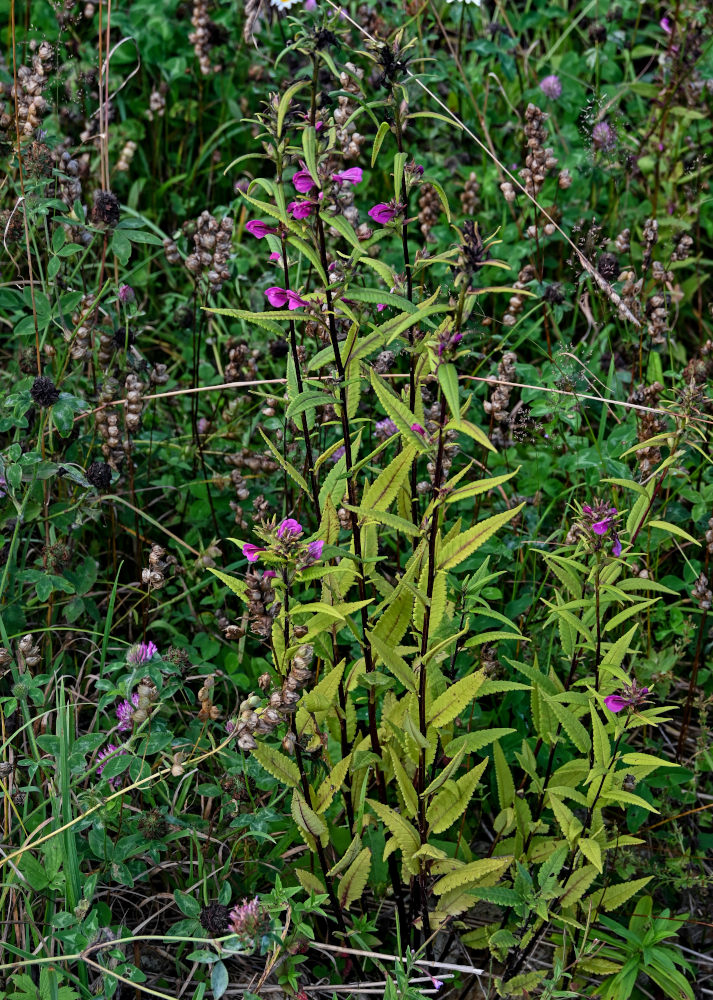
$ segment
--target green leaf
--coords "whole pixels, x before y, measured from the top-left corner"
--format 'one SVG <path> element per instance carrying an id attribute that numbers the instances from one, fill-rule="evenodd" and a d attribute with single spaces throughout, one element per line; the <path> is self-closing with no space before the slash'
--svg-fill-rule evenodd
<path id="1" fill-rule="evenodd" d="M 361 897 L 368 880 L 371 867 L 371 851 L 367 846 L 357 856 L 341 879 L 337 888 L 337 898 L 341 908 L 348 910 L 353 902 Z"/>
<path id="2" fill-rule="evenodd" d="M 591 838 L 581 838 L 577 846 L 587 860 L 595 867 L 599 874 L 603 874 L 602 853 L 600 844 L 595 840 Z"/>
<path id="3" fill-rule="evenodd" d="M 559 722 L 578 751 L 583 754 L 588 753 L 591 747 L 591 740 L 585 728 L 572 711 L 556 700 L 543 692 L 543 696 L 549 706 L 556 716 Z"/>
<path id="4" fill-rule="evenodd" d="M 391 128 L 390 124 L 387 122 L 383 122 L 379 125 L 373 144 L 371 159 L 371 167 L 373 168 L 375 164 L 382 144 L 385 137 L 389 132 Z"/>
<path id="5" fill-rule="evenodd" d="M 514 477 L 521 470 L 519 465 L 514 471 L 500 476 L 477 480 L 466 485 L 455 489 L 451 492 L 447 494 L 445 503 L 449 504 L 473 497 L 496 488 Z"/>
<path id="6" fill-rule="evenodd" d="M 417 452 L 414 447 L 406 446 L 381 472 L 376 479 L 365 491 L 361 507 L 367 510 L 382 511 L 387 511 L 395 499 L 398 492 L 407 481 L 412 464 Z"/>
<path id="7" fill-rule="evenodd" d="M 374 631 L 366 634 L 370 644 L 377 657 L 407 690 L 415 693 L 418 690 L 413 670 L 406 661 L 400 656 L 389 642 L 385 641 Z"/>
<path id="8" fill-rule="evenodd" d="M 282 137 L 284 121 L 292 99 L 299 90 L 308 85 L 310 81 L 306 79 L 302 79 L 293 84 L 285 91 L 280 100 L 277 111 L 277 126 L 276 131 L 278 139 Z M 316 177 L 316 173 L 312 176 Z"/>
<path id="9" fill-rule="evenodd" d="M 581 898 L 591 885 L 598 873 L 596 865 L 591 864 L 583 866 L 574 872 L 568 881 L 564 893 L 560 898 L 560 905 L 564 908 L 574 905 Z"/>
<path id="10" fill-rule="evenodd" d="M 477 697 L 478 693 L 486 678 L 484 671 L 479 671 L 461 679 L 449 688 L 433 702 L 427 715 L 428 725 L 440 730 L 454 719 Z"/>
<path id="11" fill-rule="evenodd" d="M 308 486 L 305 480 L 289 461 L 283 458 L 279 451 L 261 428 L 258 428 L 259 432 L 280 466 L 301 489 L 309 495 L 310 491 Z"/>
<path id="12" fill-rule="evenodd" d="M 439 880 L 433 887 L 434 894 L 441 895 L 453 889 L 467 888 L 492 877 L 502 875 L 512 863 L 512 857 L 504 857 L 502 858 L 485 858 L 463 865 Z"/>
<path id="13" fill-rule="evenodd" d="M 429 834 L 439 834 L 448 829 L 466 810 L 478 785 L 489 758 L 485 758 L 455 782 L 447 781 L 444 786 L 436 795 L 429 806 L 426 814 L 426 818 L 429 825 Z"/>
<path id="14" fill-rule="evenodd" d="M 409 444 L 420 453 L 427 451 L 427 446 L 421 435 L 411 430 L 412 425 L 417 422 L 415 416 L 401 400 L 391 390 L 382 378 L 371 369 L 370 373 L 372 385 L 381 404 L 389 417 L 394 421 L 402 435 L 405 443 Z"/>
<path id="15" fill-rule="evenodd" d="M 400 201 L 403 193 L 403 185 L 404 167 L 408 158 L 408 154 L 404 152 L 397 152 L 394 157 L 394 189 L 396 201 Z"/>
<path id="16" fill-rule="evenodd" d="M 460 418 L 459 393 L 458 375 L 454 364 L 450 363 L 440 363 L 437 369 L 437 376 L 439 384 L 446 400 L 452 417 L 457 420 Z"/>
<path id="17" fill-rule="evenodd" d="M 515 786 L 511 771 L 508 765 L 499 742 L 496 741 L 493 745 L 493 751 L 498 797 L 500 808 L 503 809 L 513 806 L 515 799 Z"/>
<path id="18" fill-rule="evenodd" d="M 453 569 L 466 559 L 491 537 L 497 530 L 518 514 L 525 504 L 522 503 L 516 507 L 495 515 L 480 522 L 464 532 L 459 534 L 449 542 L 442 546 L 438 555 L 437 570 L 449 570 Z"/>
<path id="19" fill-rule="evenodd" d="M 655 519 L 647 522 L 647 527 L 661 530 L 681 538 L 690 543 L 700 546 L 701 542 L 695 538 L 678 526 L 662 520 Z M 648 439 L 646 444 L 649 444 Z"/>
<path id="20" fill-rule="evenodd" d="M 593 893 L 585 901 L 588 905 L 591 901 L 593 913 L 598 909 L 610 912 L 620 907 L 646 886 L 655 876 L 652 875 L 628 881 L 620 884 L 608 886 Z"/>
<path id="21" fill-rule="evenodd" d="M 247 586 L 244 581 L 211 567 L 206 568 L 225 584 L 239 597 L 243 600 L 248 600 L 247 593 Z"/>
<path id="22" fill-rule="evenodd" d="M 220 1000 L 229 985 L 229 976 L 228 971 L 223 962 L 219 960 L 213 964 L 211 971 L 211 988 L 216 1000 Z"/>
<path id="23" fill-rule="evenodd" d="M 307 803 L 304 797 L 299 790 L 294 788 L 291 807 L 291 813 L 295 822 L 301 831 L 305 832 L 314 838 L 318 838 L 327 832 L 327 825 Z"/>
<path id="24" fill-rule="evenodd" d="M 252 751 L 252 755 L 266 772 L 281 784 L 296 789 L 300 784 L 300 775 L 297 765 L 288 757 L 261 740 Z"/>
<path id="25" fill-rule="evenodd" d="M 418 798 L 413 781 L 408 775 L 399 757 L 399 755 L 390 745 L 389 752 L 392 765 L 397 782 L 399 790 L 403 799 L 407 816 L 412 819 L 417 816 L 418 808 Z"/>

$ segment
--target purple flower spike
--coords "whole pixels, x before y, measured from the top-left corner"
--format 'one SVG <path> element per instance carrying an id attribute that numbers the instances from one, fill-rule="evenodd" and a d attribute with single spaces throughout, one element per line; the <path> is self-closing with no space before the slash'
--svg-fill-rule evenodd
<path id="1" fill-rule="evenodd" d="M 361 182 L 363 178 L 363 173 L 362 168 L 354 167 L 341 172 L 336 173 L 331 176 L 333 180 L 339 183 L 345 183 L 356 184 Z"/>
<path id="2" fill-rule="evenodd" d="M 253 563 L 257 561 L 259 556 L 259 553 L 265 551 L 265 548 L 259 547 L 252 543 L 244 543 L 243 545 L 242 552 L 249 562 Z"/>
<path id="3" fill-rule="evenodd" d="M 618 713 L 627 708 L 632 708 L 644 703 L 647 699 L 649 692 L 649 687 L 640 688 L 636 680 L 633 680 L 630 686 L 624 688 L 622 694 L 615 694 L 605 697 L 604 702 L 605 706 L 613 713 Z"/>
<path id="4" fill-rule="evenodd" d="M 277 537 L 282 539 L 286 536 L 295 536 L 299 535 L 303 532 L 303 528 L 301 524 L 293 518 L 287 518 L 282 521 L 278 527 L 277 532 Z"/>
<path id="5" fill-rule="evenodd" d="M 389 222 L 398 214 L 396 208 L 384 203 L 378 203 L 369 210 L 367 214 L 378 224 L 384 225 Z"/>
<path id="6" fill-rule="evenodd" d="M 252 235 L 259 239 L 263 238 L 269 234 L 274 234 L 278 231 L 276 228 L 269 226 L 264 222 L 259 220 L 253 220 L 246 223 L 245 228 Z"/>

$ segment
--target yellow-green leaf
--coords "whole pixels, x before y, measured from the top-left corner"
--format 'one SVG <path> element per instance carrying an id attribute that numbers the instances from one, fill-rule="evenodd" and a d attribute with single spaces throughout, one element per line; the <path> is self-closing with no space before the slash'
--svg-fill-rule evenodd
<path id="1" fill-rule="evenodd" d="M 262 741 L 252 750 L 252 755 L 264 769 L 278 782 L 289 787 L 296 788 L 300 782 L 300 775 L 297 765 L 288 757 Z"/>
<path id="2" fill-rule="evenodd" d="M 438 555 L 437 570 L 451 570 L 458 566 L 483 544 L 501 527 L 515 517 L 524 506 L 523 502 L 516 507 L 497 514 L 480 522 L 443 545 Z"/>
<path id="3" fill-rule="evenodd" d="M 340 881 L 337 890 L 337 898 L 341 907 L 348 910 L 351 904 L 362 895 L 368 879 L 371 867 L 371 851 L 368 847 L 363 849 L 352 863 Z"/>
<path id="4" fill-rule="evenodd" d="M 434 701 L 427 715 L 428 724 L 437 729 L 442 728 L 458 716 L 470 703 L 476 696 L 486 677 L 484 671 L 479 671 L 460 680 L 450 687 Z"/>
<path id="5" fill-rule="evenodd" d="M 433 887 L 433 892 L 437 895 L 441 895 L 451 890 L 475 885 L 494 875 L 501 876 L 512 863 L 512 856 L 500 858 L 485 858 L 464 865 L 440 879 Z"/>

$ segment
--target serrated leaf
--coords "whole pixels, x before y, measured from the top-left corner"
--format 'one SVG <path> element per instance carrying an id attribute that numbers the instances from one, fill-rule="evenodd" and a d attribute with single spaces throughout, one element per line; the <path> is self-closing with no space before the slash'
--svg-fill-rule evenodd
<path id="1" fill-rule="evenodd" d="M 310 491 L 306 481 L 290 462 L 285 459 L 261 428 L 258 429 L 261 435 L 273 455 L 280 466 L 300 488 L 309 495 Z"/>
<path id="2" fill-rule="evenodd" d="M 361 849 L 361 837 L 358 833 L 354 837 L 345 853 L 328 872 L 329 877 L 339 874 L 347 868 L 352 863 L 359 853 Z"/>
<path id="3" fill-rule="evenodd" d="M 238 596 L 243 600 L 247 600 L 247 584 L 242 580 L 225 573 L 212 567 L 207 567 L 209 571 L 218 578 L 225 584 Z"/>
<path id="4" fill-rule="evenodd" d="M 454 364 L 450 363 L 442 363 L 438 365 L 437 374 L 438 381 L 450 411 L 452 417 L 456 419 L 460 419 L 459 392 L 458 375 Z"/>
<path id="5" fill-rule="evenodd" d="M 482 479 L 469 483 L 464 486 L 460 486 L 447 494 L 444 501 L 448 504 L 469 498 L 496 488 L 511 479 L 519 472 L 520 465 L 513 472 L 499 476 Z"/>
<path id="6" fill-rule="evenodd" d="M 417 422 L 416 417 L 402 401 L 391 390 L 382 378 L 371 369 L 371 381 L 376 394 L 388 417 L 392 419 L 400 431 L 405 442 L 421 454 L 427 450 L 427 446 L 423 438 L 410 428 Z"/>
<path id="7" fill-rule="evenodd" d="M 498 741 L 493 744 L 493 754 L 495 769 L 498 798 L 501 810 L 512 806 L 515 799 L 515 786 L 511 771 L 508 765 L 503 751 Z"/>
<path id="8" fill-rule="evenodd" d="M 455 788 L 452 793 L 449 788 L 450 782 L 446 782 L 444 788 L 438 792 L 428 808 L 426 818 L 429 825 L 429 834 L 438 834 L 444 832 L 461 816 L 468 806 L 488 762 L 489 758 L 485 758 L 470 771 L 454 782 Z"/>
<path id="9" fill-rule="evenodd" d="M 611 760 L 611 744 L 604 724 L 594 706 L 590 705 L 590 711 L 592 722 L 592 737 L 594 761 L 596 766 L 603 769 L 607 768 Z"/>
<path id="10" fill-rule="evenodd" d="M 398 754 L 393 747 L 389 747 L 389 752 L 393 769 L 397 782 L 399 790 L 403 799 L 406 813 L 411 818 L 416 818 L 418 811 L 418 798 L 413 781 L 408 775 L 400 759 Z"/>
<path id="11" fill-rule="evenodd" d="M 378 658 L 400 683 L 409 691 L 415 692 L 417 688 L 416 680 L 412 669 L 406 661 L 396 651 L 390 644 L 381 640 L 375 632 L 366 633 L 371 646 Z"/>
<path id="12" fill-rule="evenodd" d="M 317 895 L 325 894 L 326 890 L 320 879 L 310 871 L 297 868 L 294 872 L 300 883 L 307 892 Z"/>
<path id="13" fill-rule="evenodd" d="M 337 898 L 341 907 L 348 910 L 353 902 L 361 897 L 368 880 L 371 867 L 371 851 L 367 846 L 357 856 L 341 879 L 337 888 Z"/>
<path id="14" fill-rule="evenodd" d="M 595 840 L 591 838 L 581 838 L 577 845 L 579 849 L 587 860 L 595 867 L 599 874 L 603 874 L 602 853 L 600 844 Z"/>
<path id="15" fill-rule="evenodd" d="M 411 823 L 394 810 L 378 801 L 369 799 L 368 803 L 392 835 L 398 847 L 402 853 L 404 863 L 408 870 L 413 870 L 414 875 L 417 871 L 417 865 L 414 871 L 412 860 L 413 856 L 420 846 L 420 838 Z"/>
<path id="16" fill-rule="evenodd" d="M 486 678 L 484 671 L 479 671 L 459 680 L 434 701 L 427 715 L 427 723 L 437 729 L 442 728 L 458 716 L 477 696 L 480 689 Z"/>
<path id="17" fill-rule="evenodd" d="M 652 875 L 632 880 L 616 885 L 611 885 L 597 891 L 585 899 L 586 904 L 591 902 L 593 910 L 601 909 L 607 912 L 611 912 L 624 904 L 646 886 L 655 876 Z"/>
<path id="18" fill-rule="evenodd" d="M 251 751 L 253 756 L 263 768 L 268 773 L 280 783 L 295 788 L 300 784 L 300 776 L 298 767 L 291 759 L 266 743 L 262 741 Z"/>
<path id="19" fill-rule="evenodd" d="M 597 876 L 598 872 L 594 864 L 589 864 L 583 866 L 574 872 L 568 881 L 564 892 L 559 901 L 562 908 L 566 908 L 573 905 L 580 900 Z"/>
<path id="20" fill-rule="evenodd" d="M 452 890 L 472 886 L 486 879 L 503 874 L 511 864 L 513 859 L 509 856 L 500 858 L 484 858 L 464 865 L 440 879 L 433 887 L 434 894 L 441 895 Z"/>
<path id="21" fill-rule="evenodd" d="M 295 789 L 293 793 L 291 808 L 291 813 L 294 820 L 298 827 L 315 839 L 320 837 L 327 832 L 327 827 L 325 823 L 307 803 L 304 797 L 299 790 Z"/>
<path id="22" fill-rule="evenodd" d="M 371 167 L 373 168 L 375 164 L 382 144 L 384 139 L 391 129 L 391 125 L 387 122 L 383 122 L 379 125 L 373 144 L 371 159 Z"/>
<path id="23" fill-rule="evenodd" d="M 330 805 L 333 800 L 334 796 L 340 789 L 347 775 L 351 761 L 351 753 L 346 757 L 333 766 L 329 774 L 318 788 L 316 798 L 316 810 L 318 814 L 324 813 Z"/>
<path id="24" fill-rule="evenodd" d="M 382 471 L 375 480 L 365 491 L 361 507 L 367 511 L 387 511 L 395 499 L 399 490 L 408 478 L 412 463 L 417 453 L 416 447 L 406 446 Z"/>
<path id="25" fill-rule="evenodd" d="M 437 570 L 450 570 L 455 568 L 472 554 L 494 534 L 498 529 L 511 520 L 524 506 L 524 502 L 516 507 L 495 515 L 480 522 L 441 546 L 437 563 Z"/>
<path id="26" fill-rule="evenodd" d="M 591 747 L 591 740 L 585 728 L 573 712 L 562 704 L 546 694 L 542 695 L 573 744 L 580 753 L 584 754 L 588 753 Z"/>

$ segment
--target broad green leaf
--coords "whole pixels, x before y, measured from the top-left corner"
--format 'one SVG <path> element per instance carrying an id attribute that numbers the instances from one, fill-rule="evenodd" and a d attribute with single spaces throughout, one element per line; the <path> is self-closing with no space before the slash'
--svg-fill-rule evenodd
<path id="1" fill-rule="evenodd" d="M 218 578 L 226 585 L 239 597 L 244 600 L 248 601 L 247 592 L 247 586 L 244 581 L 223 572 L 212 567 L 207 567 L 209 571 Z"/>
<path id="2" fill-rule="evenodd" d="M 458 375 L 454 364 L 450 363 L 442 363 L 438 365 L 437 374 L 438 381 L 447 403 L 452 417 L 456 419 L 460 419 L 459 394 Z"/>
<path id="3" fill-rule="evenodd" d="M 664 521 L 655 519 L 647 522 L 647 527 L 661 530 L 681 538 L 690 543 L 700 546 L 702 543 L 677 525 Z M 645 445 L 649 445 L 648 439 Z"/>
<path id="4" fill-rule="evenodd" d="M 596 869 L 599 874 L 603 874 L 602 853 L 600 844 L 595 840 L 591 838 L 581 838 L 577 846 L 584 856 Z"/>
<path id="5" fill-rule="evenodd" d="M 588 864 L 583 866 L 574 872 L 568 881 L 563 895 L 560 898 L 560 907 L 566 908 L 575 904 L 581 898 L 591 885 L 598 873 L 597 868 L 594 864 Z"/>

